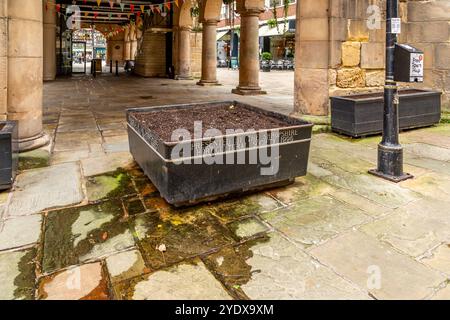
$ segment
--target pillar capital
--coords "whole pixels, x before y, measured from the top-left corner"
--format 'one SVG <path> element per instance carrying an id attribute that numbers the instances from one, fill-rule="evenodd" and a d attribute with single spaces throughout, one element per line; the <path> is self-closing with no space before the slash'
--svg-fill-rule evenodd
<path id="1" fill-rule="evenodd" d="M 260 9 L 254 8 L 252 9 L 247 9 L 237 10 L 237 11 L 241 16 L 245 17 L 249 17 L 254 16 L 259 17 L 259 15 L 265 11 Z"/>
<path id="2" fill-rule="evenodd" d="M 186 31 L 190 32 L 192 31 L 192 27 L 190 26 L 178 26 L 177 29 L 179 31 Z"/>
<path id="3" fill-rule="evenodd" d="M 203 25 L 210 26 L 217 26 L 217 25 L 219 21 L 220 20 L 213 19 L 209 19 L 207 20 L 203 20 L 202 23 Z"/>

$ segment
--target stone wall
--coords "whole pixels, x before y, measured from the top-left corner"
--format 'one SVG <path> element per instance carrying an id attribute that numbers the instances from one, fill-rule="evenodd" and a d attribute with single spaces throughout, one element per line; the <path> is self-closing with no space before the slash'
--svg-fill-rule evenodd
<path id="1" fill-rule="evenodd" d="M 365 91 L 381 90 L 384 83 L 385 45 L 385 0 L 354 0 L 350 1 L 336 0 L 331 11 L 330 24 L 330 66 L 329 73 L 330 95 L 342 95 Z M 423 84 L 399 84 L 404 87 L 418 87 L 439 90 L 443 92 L 443 106 L 448 109 L 450 94 L 450 0 L 433 0 L 429 1 L 409 0 L 402 0 L 400 4 L 400 13 L 402 20 L 402 32 L 399 38 L 399 42 L 408 43 L 425 51 L 425 80 Z M 366 12 L 370 5 L 377 5 L 381 10 L 381 21 L 380 28 L 374 28 L 373 21 L 369 18 L 374 12 Z"/>
<path id="2" fill-rule="evenodd" d="M 162 32 L 155 32 L 150 29 L 144 33 L 143 37 L 143 41 L 141 49 L 136 58 L 135 72 L 139 75 L 146 77 L 166 77 L 166 33 Z"/>

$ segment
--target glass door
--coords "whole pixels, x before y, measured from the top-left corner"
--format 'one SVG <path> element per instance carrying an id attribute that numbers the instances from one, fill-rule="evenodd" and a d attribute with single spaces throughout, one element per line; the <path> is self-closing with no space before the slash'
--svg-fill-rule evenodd
<path id="1" fill-rule="evenodd" d="M 86 74 L 87 69 L 86 63 L 87 64 L 86 58 L 87 60 L 87 55 L 86 42 L 77 41 L 73 41 L 75 42 L 72 42 L 72 73 L 82 73 Z"/>

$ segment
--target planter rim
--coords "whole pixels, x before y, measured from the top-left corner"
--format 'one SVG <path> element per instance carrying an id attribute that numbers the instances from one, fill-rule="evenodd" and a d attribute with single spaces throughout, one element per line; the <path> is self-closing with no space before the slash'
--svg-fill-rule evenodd
<path id="1" fill-rule="evenodd" d="M 298 122 L 297 124 L 271 129 L 263 129 L 255 130 L 255 134 L 268 133 L 283 130 L 287 130 L 312 127 L 315 125 L 302 119 L 294 118 L 278 113 L 258 108 L 248 104 L 233 100 L 232 100 L 206 102 L 183 104 L 165 105 L 149 107 L 134 107 L 126 109 L 127 114 L 134 112 L 149 112 L 147 111 L 155 112 L 159 110 L 170 109 L 178 109 L 191 108 L 195 106 L 208 106 L 222 104 L 228 104 L 239 105 L 256 112 L 269 116 L 281 117 L 285 119 L 289 119 Z M 183 141 L 183 143 L 208 142 L 212 141 L 212 140 L 230 137 L 237 137 L 249 134 L 245 132 L 243 133 L 227 134 L 211 137 L 205 137 L 198 139 L 191 139 Z M 164 146 L 171 147 L 180 143 L 176 141 L 165 141 L 155 133 L 150 130 L 160 141 Z M 132 127 L 129 123 L 128 126 Z"/>
<path id="2" fill-rule="evenodd" d="M 369 103 L 367 102 L 384 101 L 383 91 L 376 91 L 378 92 L 368 93 L 355 94 L 344 96 L 333 96 L 329 99 L 342 100 L 352 102 L 358 104 Z M 437 94 L 442 95 L 442 92 L 437 90 L 414 89 L 399 89 L 400 98 L 407 98 L 421 96 L 433 95 Z M 380 96 L 371 97 L 356 99 L 353 98 L 356 96 L 366 95 L 367 94 L 380 94 Z M 404 92 L 409 90 L 415 90 L 419 92 L 405 93 Z"/>

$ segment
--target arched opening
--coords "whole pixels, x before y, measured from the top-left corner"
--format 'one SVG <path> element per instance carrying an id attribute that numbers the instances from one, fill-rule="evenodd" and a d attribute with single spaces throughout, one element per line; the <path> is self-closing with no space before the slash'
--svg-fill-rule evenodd
<path id="1" fill-rule="evenodd" d="M 107 41 L 103 33 L 95 29 L 95 28 L 84 28 L 73 31 L 71 41 L 71 48 L 72 72 L 73 74 L 90 72 L 92 65 L 92 61 L 96 60 L 97 70 L 101 71 L 106 64 L 107 50 Z"/>

